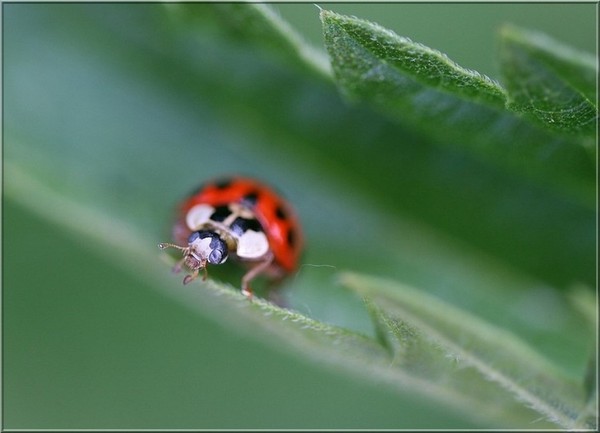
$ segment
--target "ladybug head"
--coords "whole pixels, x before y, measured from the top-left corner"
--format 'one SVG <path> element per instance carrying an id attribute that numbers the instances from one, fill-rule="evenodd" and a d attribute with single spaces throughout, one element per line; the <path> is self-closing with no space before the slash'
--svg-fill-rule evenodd
<path id="1" fill-rule="evenodd" d="M 200 270 L 204 269 L 206 278 L 206 264 L 222 264 L 228 259 L 228 248 L 226 242 L 215 232 L 208 230 L 200 230 L 192 233 L 188 239 L 188 246 L 184 247 L 169 243 L 163 243 L 159 244 L 159 248 L 164 249 L 171 247 L 179 249 L 183 252 L 183 259 L 175 266 L 173 270 L 178 273 L 181 269 L 184 264 L 192 273 L 186 276 L 183 281 L 185 285 L 197 277 Z"/>

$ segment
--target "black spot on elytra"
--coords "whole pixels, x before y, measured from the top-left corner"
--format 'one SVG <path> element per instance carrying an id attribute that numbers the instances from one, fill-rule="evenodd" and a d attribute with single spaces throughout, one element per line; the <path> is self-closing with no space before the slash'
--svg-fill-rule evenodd
<path id="1" fill-rule="evenodd" d="M 296 232 L 292 229 L 290 229 L 287 234 L 287 243 L 292 247 L 294 247 L 296 243 Z"/>
<path id="2" fill-rule="evenodd" d="M 288 217 L 286 211 L 280 206 L 279 205 L 276 209 L 275 213 L 277 218 L 280 220 L 286 220 Z"/>
<path id="3" fill-rule="evenodd" d="M 243 204 L 248 207 L 253 207 L 256 205 L 258 198 L 259 194 L 258 191 L 250 191 L 243 196 L 241 200 L 242 204 Z"/>
<path id="4" fill-rule="evenodd" d="M 225 220 L 231 213 L 231 211 L 227 205 L 222 205 L 224 206 L 220 206 L 216 207 L 214 212 L 213 213 L 210 218 L 212 221 L 221 222 Z"/>
<path id="5" fill-rule="evenodd" d="M 258 231 L 262 231 L 262 227 L 259 222 L 255 219 L 245 219 L 241 217 L 237 217 L 230 226 L 230 228 L 236 235 L 240 236 L 248 230 Z"/>
<path id="6" fill-rule="evenodd" d="M 224 178 L 216 181 L 210 182 L 205 182 L 201 184 L 190 193 L 189 196 L 193 196 L 200 193 L 202 191 L 206 189 L 207 187 L 212 186 L 216 187 L 218 189 L 224 189 L 228 188 L 231 184 L 232 183 L 232 179 L 228 178 Z"/>
<path id="7" fill-rule="evenodd" d="M 214 186 L 218 189 L 227 189 L 232 183 L 232 179 L 228 178 L 222 178 L 224 179 L 220 179 L 214 182 Z"/>

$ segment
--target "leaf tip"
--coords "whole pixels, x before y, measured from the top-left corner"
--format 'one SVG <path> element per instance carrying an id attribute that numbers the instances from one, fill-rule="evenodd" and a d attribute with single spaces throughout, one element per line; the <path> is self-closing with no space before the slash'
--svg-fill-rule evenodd
<path id="1" fill-rule="evenodd" d="M 315 4 L 319 10 L 319 15 L 321 20 L 324 25 L 325 23 L 325 21 L 330 19 L 335 15 L 337 15 L 335 13 L 329 10 L 321 8 L 321 7 Z"/>

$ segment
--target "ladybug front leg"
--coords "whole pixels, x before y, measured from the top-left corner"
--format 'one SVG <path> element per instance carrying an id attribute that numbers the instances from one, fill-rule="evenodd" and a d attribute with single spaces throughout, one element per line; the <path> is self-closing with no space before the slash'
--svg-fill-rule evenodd
<path id="1" fill-rule="evenodd" d="M 274 258 L 273 254 L 270 251 L 269 254 L 248 271 L 242 278 L 242 292 L 247 298 L 252 299 L 253 295 L 253 292 L 249 284 L 256 277 L 262 273 L 267 270 L 272 263 Z"/>

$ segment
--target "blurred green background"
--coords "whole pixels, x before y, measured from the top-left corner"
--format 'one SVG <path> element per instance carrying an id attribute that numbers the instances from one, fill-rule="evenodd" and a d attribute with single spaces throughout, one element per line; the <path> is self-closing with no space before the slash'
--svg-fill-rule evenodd
<path id="1" fill-rule="evenodd" d="M 403 393 L 322 366 L 269 344 L 267 337 L 238 332 L 217 310 L 199 314 L 163 291 L 164 279 L 153 283 L 153 272 L 165 273 L 171 290 L 202 290 L 180 286 L 181 276 L 171 276 L 155 244 L 168 239 L 173 206 L 200 182 L 215 175 L 232 172 L 251 173 L 276 184 L 295 205 L 304 222 L 308 248 L 304 263 L 328 266 L 303 268 L 290 284 L 290 305 L 312 317 L 367 333 L 373 332 L 360 302 L 332 283 L 335 270 L 347 268 L 393 277 L 429 291 L 516 332 L 575 377 L 584 371 L 588 337 L 577 331 L 584 325 L 565 306 L 562 290 L 575 283 L 594 284 L 594 212 L 521 179 L 515 179 L 464 154 L 428 142 L 361 105 L 348 105 L 331 84 L 242 39 L 231 38 L 209 5 L 196 5 L 197 21 L 184 21 L 162 4 L 3 4 L 5 162 L 55 192 L 117 227 L 123 226 L 143 247 L 134 273 L 119 246 L 129 238 L 106 236 L 106 227 L 97 227 L 105 241 L 84 235 L 95 232 L 95 221 L 44 200 L 8 171 L 4 172 L 3 227 L 3 272 L 4 428 L 475 428 L 481 426 L 409 391 Z M 498 78 L 495 56 L 495 32 L 505 21 L 542 31 L 579 49 L 595 51 L 597 7 L 593 4 L 344 4 L 319 5 L 326 9 L 375 21 L 403 35 L 441 51 L 460 64 Z M 313 4 L 276 4 L 271 7 L 298 29 L 305 39 L 323 50 L 317 9 Z M 407 179 L 403 184 L 388 183 L 388 170 L 398 170 Z"/>

